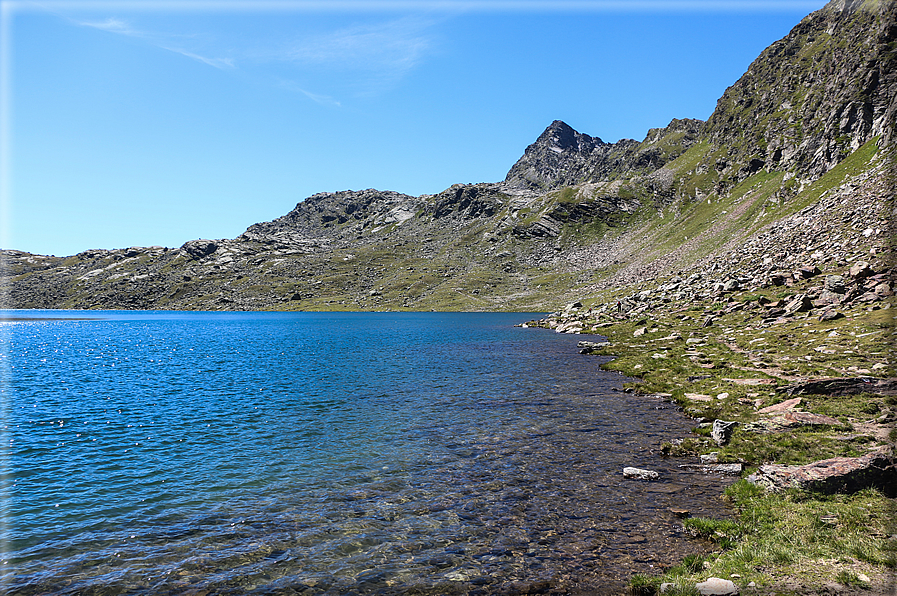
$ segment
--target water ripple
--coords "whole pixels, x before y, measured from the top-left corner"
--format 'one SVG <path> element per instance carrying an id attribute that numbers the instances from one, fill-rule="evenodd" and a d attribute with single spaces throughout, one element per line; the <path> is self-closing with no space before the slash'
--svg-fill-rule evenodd
<path id="1" fill-rule="evenodd" d="M 9 336 L 12 377 L 9 428 L 12 493 L 2 585 L 12 594 L 204 594 L 492 593 L 513 582 L 573 593 L 619 588 L 632 570 L 663 564 L 704 547 L 686 539 L 669 506 L 722 515 L 718 483 L 655 458 L 659 443 L 686 432 L 690 424 L 670 404 L 611 391 L 623 378 L 598 370 L 599 359 L 578 356 L 573 337 L 511 327 L 522 315 L 403 314 L 121 313 L 100 313 L 101 320 L 51 320 L 16 323 Z M 664 476 L 659 483 L 623 481 L 620 471 L 624 465 L 651 466 Z"/>

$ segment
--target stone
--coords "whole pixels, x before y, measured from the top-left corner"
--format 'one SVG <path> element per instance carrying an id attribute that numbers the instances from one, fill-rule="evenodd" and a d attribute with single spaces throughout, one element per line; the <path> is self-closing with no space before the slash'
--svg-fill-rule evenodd
<path id="1" fill-rule="evenodd" d="M 792 395 L 816 394 L 821 395 L 848 395 L 866 392 L 881 394 L 897 390 L 897 379 L 881 379 L 869 377 L 844 377 L 838 378 L 812 379 L 778 388 L 777 391 Z"/>
<path id="2" fill-rule="evenodd" d="M 702 596 L 737 596 L 739 593 L 737 588 L 733 582 L 729 580 L 714 577 L 710 577 L 706 581 L 698 583 L 695 587 Z"/>
<path id="3" fill-rule="evenodd" d="M 186 242 L 180 249 L 193 259 L 199 259 L 213 253 L 217 250 L 218 246 L 215 241 L 203 239 L 199 239 Z"/>
<path id="4" fill-rule="evenodd" d="M 580 354 L 589 354 L 593 351 L 612 345 L 608 341 L 603 341 L 596 342 L 588 341 L 582 341 L 578 342 L 577 346 Z"/>
<path id="5" fill-rule="evenodd" d="M 815 266 L 806 266 L 802 267 L 795 272 L 799 277 L 804 279 L 808 279 L 820 274 L 821 270 Z"/>
<path id="6" fill-rule="evenodd" d="M 857 280 L 872 276 L 875 272 L 870 267 L 869 263 L 864 261 L 858 261 L 852 265 L 849 271 L 849 275 L 853 278 Z"/>
<path id="7" fill-rule="evenodd" d="M 718 462 L 718 452 L 712 452 L 709 454 L 704 454 L 700 455 L 700 460 L 702 464 L 712 464 Z"/>
<path id="8" fill-rule="evenodd" d="M 893 295 L 893 292 L 890 285 L 886 281 L 878 284 L 874 287 L 873 291 L 876 295 L 881 297 L 885 297 Z"/>
<path id="9" fill-rule="evenodd" d="M 727 292 L 732 292 L 736 291 L 740 289 L 740 283 L 736 280 L 732 279 L 727 281 L 723 284 L 722 291 Z"/>
<path id="10" fill-rule="evenodd" d="M 831 417 L 807 412 L 795 411 L 791 411 L 786 413 L 782 416 L 787 426 L 806 426 L 821 425 L 840 426 L 843 424 L 838 420 Z"/>
<path id="11" fill-rule="evenodd" d="M 764 408 L 760 409 L 758 413 L 765 414 L 791 410 L 801 403 L 802 398 L 796 397 L 777 404 L 771 405 Z"/>
<path id="12" fill-rule="evenodd" d="M 838 293 L 825 288 L 816 300 L 813 301 L 814 305 L 820 306 L 840 304 L 845 297 L 844 293 Z"/>
<path id="13" fill-rule="evenodd" d="M 825 289 L 833 293 L 840 294 L 846 293 L 845 281 L 843 276 L 839 275 L 830 275 L 825 277 L 824 285 Z"/>
<path id="14" fill-rule="evenodd" d="M 739 463 L 722 464 L 716 463 L 714 464 L 680 464 L 679 467 L 685 469 L 693 469 L 708 474 L 735 475 L 740 475 L 743 471 L 743 464 Z"/>
<path id="15" fill-rule="evenodd" d="M 813 307 L 812 300 L 805 294 L 799 294 L 792 299 L 785 307 L 785 315 L 791 315 L 797 313 L 811 311 Z"/>
<path id="16" fill-rule="evenodd" d="M 624 467 L 623 472 L 624 479 L 625 478 L 644 480 L 655 480 L 659 479 L 660 475 L 659 473 L 655 471 L 631 467 Z"/>
<path id="17" fill-rule="evenodd" d="M 691 393 L 685 393 L 684 395 L 687 399 L 695 401 L 704 401 L 708 402 L 713 400 L 711 396 L 703 394 Z"/>
<path id="18" fill-rule="evenodd" d="M 711 432 L 711 438 L 719 445 L 724 445 L 728 443 L 731 437 L 731 435 L 735 427 L 738 423 L 735 421 L 725 421 L 717 419 L 713 421 L 713 426 Z"/>
<path id="19" fill-rule="evenodd" d="M 841 313 L 834 310 L 827 310 L 821 314 L 818 319 L 821 322 L 836 320 L 842 318 L 846 316 Z"/>
<path id="20" fill-rule="evenodd" d="M 888 448 L 882 448 L 857 458 L 839 457 L 823 460 L 800 466 L 773 464 L 763 465 L 753 474 L 748 477 L 748 481 L 772 491 L 777 491 L 792 488 L 818 491 L 826 494 L 841 493 L 851 493 L 868 488 L 878 488 L 890 497 L 897 495 L 897 463 Z"/>
<path id="21" fill-rule="evenodd" d="M 647 332 L 647 328 L 645 327 L 640 327 L 633 332 L 633 336 L 635 337 L 639 337 L 643 335 Z"/>
<path id="22" fill-rule="evenodd" d="M 773 385 L 777 382 L 773 379 L 759 378 L 724 378 L 723 381 L 730 382 L 737 385 L 748 386 Z"/>

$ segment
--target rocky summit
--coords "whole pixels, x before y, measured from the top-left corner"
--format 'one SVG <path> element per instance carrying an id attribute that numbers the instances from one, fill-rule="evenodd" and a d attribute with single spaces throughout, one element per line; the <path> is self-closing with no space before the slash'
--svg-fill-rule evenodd
<path id="1" fill-rule="evenodd" d="M 633 302 L 645 291 L 672 300 L 715 291 L 783 283 L 800 267 L 818 268 L 833 280 L 794 309 L 821 302 L 834 305 L 859 291 L 885 297 L 892 291 L 890 252 L 894 173 L 895 73 L 895 2 L 836 0 L 802 20 L 785 38 L 771 45 L 723 95 L 709 120 L 679 119 L 649 131 L 642 141 L 626 139 L 610 144 L 555 120 L 525 151 L 501 182 L 455 185 L 436 194 L 415 197 L 376 189 L 316 193 L 281 218 L 252 225 L 236 239 L 194 239 L 177 248 L 139 247 L 88 250 L 68 258 L 2 250 L 3 307 L 11 308 L 260 310 L 504 310 L 545 311 L 570 300 L 604 301 L 607 291 Z M 875 286 L 853 284 L 849 266 L 862 260 L 876 273 Z"/>

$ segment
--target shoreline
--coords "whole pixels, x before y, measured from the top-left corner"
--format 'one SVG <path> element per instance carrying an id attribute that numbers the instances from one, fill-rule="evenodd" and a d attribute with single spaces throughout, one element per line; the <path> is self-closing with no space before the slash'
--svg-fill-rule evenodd
<path id="1" fill-rule="evenodd" d="M 716 542 L 717 554 L 701 561 L 688 560 L 663 574 L 636 575 L 630 582 L 630 591 L 641 594 L 670 593 L 692 593 L 700 583 L 716 579 L 742 594 L 813 593 L 891 595 L 896 594 L 897 502 L 891 488 L 897 485 L 897 462 L 894 457 L 897 384 L 890 361 L 869 364 L 872 354 L 888 354 L 887 336 L 893 329 L 892 293 L 853 293 L 853 299 L 833 305 L 836 317 L 813 303 L 814 283 L 835 278 L 849 286 L 862 287 L 873 274 L 889 280 L 892 270 L 874 272 L 866 262 L 847 271 L 816 272 L 806 277 L 797 271 L 787 285 L 744 289 L 733 283 L 727 290 L 697 276 L 693 297 L 677 300 L 666 297 L 683 286 L 681 278 L 636 292 L 620 300 L 596 301 L 589 307 L 577 302 L 547 317 L 520 325 L 591 337 L 603 334 L 607 341 L 580 341 L 581 353 L 614 357 L 600 367 L 635 378 L 623 391 L 662 397 L 677 405 L 696 425 L 691 435 L 658 447 L 665 458 L 700 458 L 703 465 L 740 465 L 740 480 L 724 491 L 738 521 L 686 518 L 682 525 L 692 533 Z M 832 535 L 819 537 L 819 550 L 830 554 L 808 562 L 808 548 L 795 548 L 779 561 L 763 561 L 744 555 L 745 549 L 772 548 L 781 525 L 751 526 L 744 517 L 762 512 L 774 517 L 777 508 L 801 519 L 856 537 L 863 532 L 872 537 L 856 553 L 844 552 L 844 540 Z M 801 473 L 818 474 L 819 464 L 845 467 L 877 456 L 885 473 L 856 482 L 845 476 L 824 482 L 796 482 Z M 814 359 L 830 363 L 838 353 L 842 358 L 840 376 L 813 374 Z M 858 507 L 868 512 L 849 526 L 824 520 L 839 519 Z M 728 436 L 713 436 L 720 421 L 729 423 Z M 774 347 L 774 359 L 753 349 L 757 345 Z M 795 362 L 793 370 L 781 364 Z"/>

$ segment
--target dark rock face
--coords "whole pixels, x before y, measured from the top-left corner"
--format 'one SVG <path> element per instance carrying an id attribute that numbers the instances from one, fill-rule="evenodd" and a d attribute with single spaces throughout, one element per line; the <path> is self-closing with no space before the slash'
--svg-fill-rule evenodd
<path id="1" fill-rule="evenodd" d="M 302 201 L 289 213 L 270 222 L 259 223 L 249 227 L 239 239 L 249 241 L 294 243 L 327 237 L 353 237 L 358 231 L 403 222 L 411 218 L 425 203 L 421 198 L 390 191 L 380 191 L 373 188 L 360 191 L 341 191 L 333 193 L 318 193 Z"/>
<path id="2" fill-rule="evenodd" d="M 502 195 L 495 184 L 461 185 L 457 184 L 435 196 L 432 204 L 428 209 L 435 219 L 440 219 L 453 214 L 467 218 L 492 217 L 503 207 Z"/>
<path id="3" fill-rule="evenodd" d="M 599 139 L 577 132 L 564 122 L 556 120 L 542 133 L 534 143 L 527 147 L 524 154 L 506 175 L 505 182 L 511 186 L 539 190 L 547 190 L 588 181 L 591 175 L 593 155 L 596 151 L 605 150 L 610 146 Z"/>
<path id="4" fill-rule="evenodd" d="M 679 155 L 696 141 L 703 126 L 703 121 L 691 119 L 674 119 L 667 127 L 651 129 L 642 143 L 627 138 L 612 144 L 576 131 L 564 122 L 556 120 L 526 149 L 524 154 L 507 174 L 504 182 L 508 187 L 540 191 L 546 191 L 584 183 L 595 182 L 626 174 L 651 173 Z"/>
<path id="5" fill-rule="evenodd" d="M 891 2 L 883 2 L 873 9 L 860 0 L 834 0 L 822 9 L 806 17 L 785 37 L 764 50 L 739 80 L 724 93 L 706 126 L 706 131 L 714 145 L 729 148 L 730 163 L 748 163 L 744 172 L 731 174 L 737 180 L 763 167 L 795 171 L 800 178 L 815 179 L 874 136 L 881 135 L 886 142 L 892 141 L 897 91 L 894 51 L 896 5 Z"/>
<path id="6" fill-rule="evenodd" d="M 792 488 L 798 488 L 826 493 L 850 493 L 871 487 L 878 488 L 892 498 L 897 492 L 897 466 L 892 455 L 884 450 L 878 450 L 857 458 L 838 457 L 801 466 L 794 466 L 771 464 L 761 466 L 757 472 L 748 477 L 748 481 L 763 486 L 769 490 L 776 491 Z"/>

